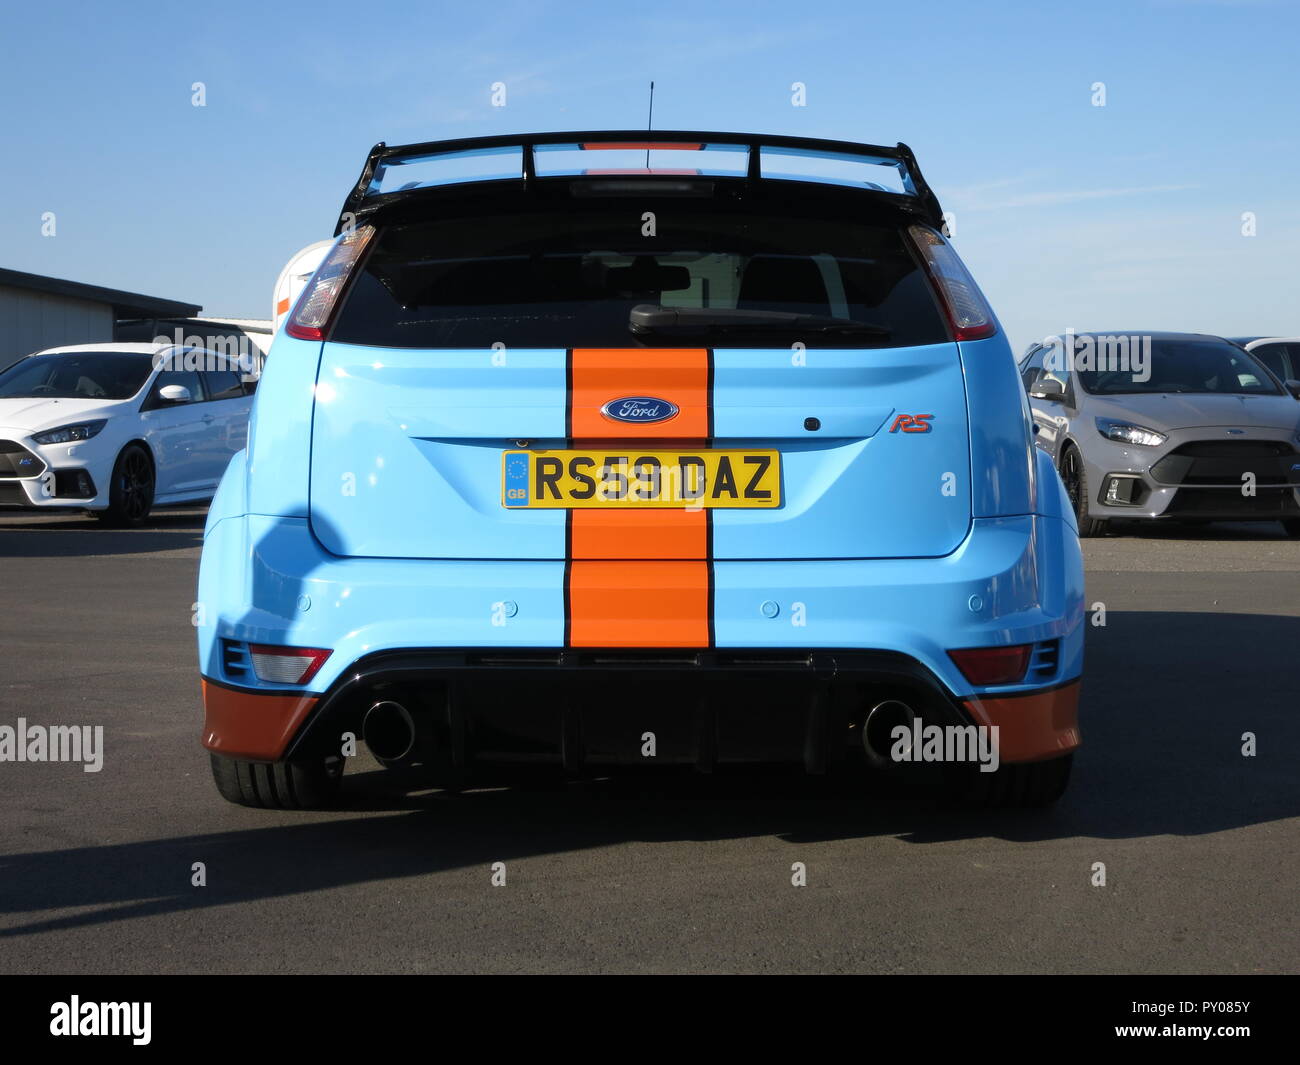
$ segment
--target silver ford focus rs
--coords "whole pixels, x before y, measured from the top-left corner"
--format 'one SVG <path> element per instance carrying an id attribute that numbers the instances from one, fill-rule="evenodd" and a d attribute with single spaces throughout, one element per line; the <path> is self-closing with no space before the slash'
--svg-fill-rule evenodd
<path id="1" fill-rule="evenodd" d="M 1033 345 L 1019 363 L 1029 400 L 1037 446 L 1049 453 L 1060 472 L 1076 514 L 1080 536 L 1102 535 L 1112 519 L 1281 521 L 1290 536 L 1300 537 L 1300 381 L 1280 379 L 1257 357 L 1219 336 L 1177 333 L 1072 333 Z"/>

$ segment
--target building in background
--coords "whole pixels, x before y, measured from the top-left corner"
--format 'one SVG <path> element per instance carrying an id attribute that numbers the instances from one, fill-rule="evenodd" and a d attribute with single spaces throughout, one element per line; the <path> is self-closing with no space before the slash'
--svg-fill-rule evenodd
<path id="1" fill-rule="evenodd" d="M 0 268 L 0 368 L 6 367 L 24 356 L 46 348 L 84 343 L 107 342 L 117 339 L 118 319 L 190 319 L 201 313 L 201 306 Z"/>
<path id="2" fill-rule="evenodd" d="M 202 306 L 0 268 L 0 370 L 31 353 L 53 347 L 100 342 L 150 342 L 162 337 L 180 344 L 200 346 L 220 353 L 247 357 L 251 375 L 259 373 L 272 338 L 272 320 L 200 317 Z"/>

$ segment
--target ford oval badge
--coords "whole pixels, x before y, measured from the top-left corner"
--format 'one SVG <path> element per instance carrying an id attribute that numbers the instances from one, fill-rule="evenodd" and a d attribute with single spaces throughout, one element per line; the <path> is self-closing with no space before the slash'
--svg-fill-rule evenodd
<path id="1" fill-rule="evenodd" d="M 614 421 L 626 423 L 658 423 L 669 419 L 679 414 L 679 408 L 671 402 L 653 397 L 626 397 L 608 401 L 601 407 L 602 415 Z"/>

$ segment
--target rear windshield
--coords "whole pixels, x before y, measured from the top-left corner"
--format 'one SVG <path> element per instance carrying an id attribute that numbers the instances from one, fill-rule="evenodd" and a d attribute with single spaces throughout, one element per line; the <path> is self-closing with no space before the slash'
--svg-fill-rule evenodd
<path id="1" fill-rule="evenodd" d="M 1136 350 L 1130 357 L 1130 366 L 1100 370 L 1080 370 L 1077 375 L 1086 391 L 1096 394 L 1185 393 L 1208 394 L 1278 394 L 1280 390 L 1272 377 L 1253 355 L 1225 341 L 1209 340 L 1175 340 L 1151 338 L 1149 348 Z"/>
<path id="2" fill-rule="evenodd" d="M 121 400 L 129 398 L 139 391 L 153 369 L 152 357 L 147 353 L 101 352 L 83 352 L 79 351 L 37 355 L 21 360 L 0 374 L 0 398 L 76 398 Z"/>
<path id="3" fill-rule="evenodd" d="M 947 341 L 947 329 L 927 282 L 896 226 L 726 210 L 716 205 L 621 200 L 576 211 L 530 211 L 407 223 L 382 229 L 342 308 L 330 338 L 340 342 L 408 348 L 519 347 L 548 348 L 710 345 L 755 347 L 906 346 Z M 630 329 L 633 308 L 639 311 L 639 332 Z M 661 308 L 685 313 L 654 317 Z"/>

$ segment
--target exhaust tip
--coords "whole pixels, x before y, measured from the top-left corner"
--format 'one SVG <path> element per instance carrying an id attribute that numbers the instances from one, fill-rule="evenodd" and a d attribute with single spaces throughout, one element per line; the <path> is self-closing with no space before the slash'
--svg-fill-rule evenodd
<path id="1" fill-rule="evenodd" d="M 362 723 L 363 740 L 376 759 L 383 763 L 401 762 L 412 754 L 415 746 L 416 734 L 414 721 L 407 709 L 399 703 L 392 701 L 380 701 L 371 706 L 364 716 Z"/>
<path id="2" fill-rule="evenodd" d="M 876 703 L 867 713 L 862 726 L 862 745 L 868 760 L 877 765 L 893 765 L 891 754 L 899 742 L 904 743 L 903 753 L 910 752 L 911 744 L 910 734 L 917 714 L 909 704 L 899 699 L 890 698 Z M 896 741 L 893 737 L 894 730 L 901 726 L 907 729 L 909 737 Z"/>

